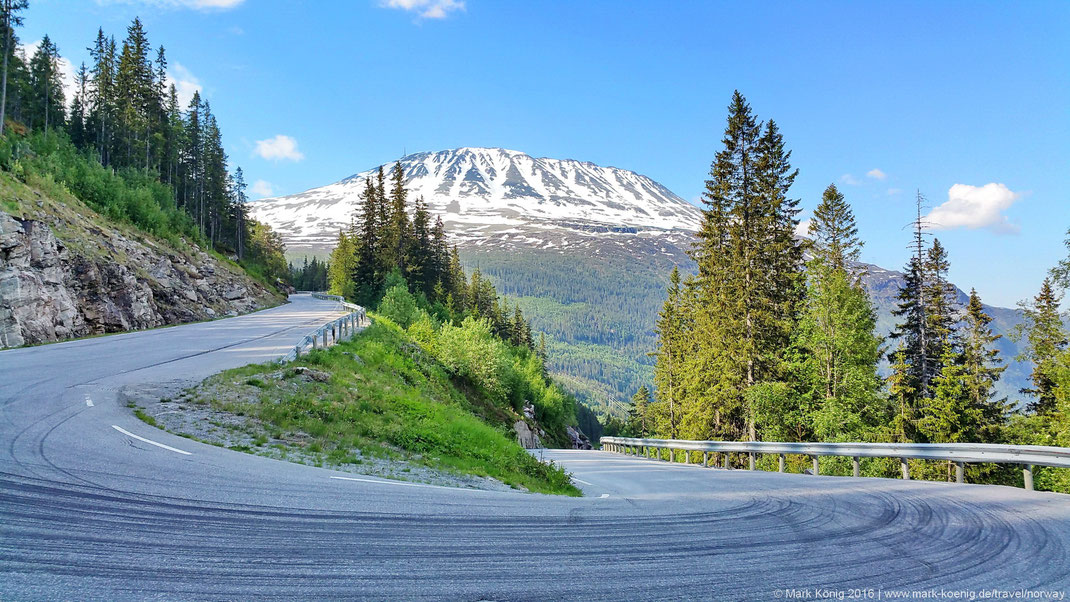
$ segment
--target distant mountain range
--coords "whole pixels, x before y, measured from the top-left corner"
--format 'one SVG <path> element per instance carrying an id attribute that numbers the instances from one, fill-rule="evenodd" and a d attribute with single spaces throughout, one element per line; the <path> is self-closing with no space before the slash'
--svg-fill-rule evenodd
<path id="1" fill-rule="evenodd" d="M 652 367 L 648 354 L 656 342 L 652 327 L 665 296 L 668 273 L 674 264 L 686 272 L 695 267 L 686 253 L 702 216 L 700 210 L 649 177 L 627 170 L 568 159 L 535 158 L 521 152 L 497 148 L 461 148 L 408 155 L 400 159 L 411 200 L 422 196 L 434 214 L 440 215 L 469 268 L 477 266 L 495 280 L 501 292 L 517 299 L 536 327 L 552 337 L 551 366 L 563 382 L 598 410 L 618 413 L 637 386 L 651 381 Z M 271 225 L 282 236 L 291 254 L 323 253 L 332 247 L 340 229 L 348 227 L 358 210 L 366 179 L 377 174 L 378 166 L 329 185 L 288 196 L 265 199 L 252 204 L 252 216 Z M 887 333 L 894 324 L 891 312 L 903 280 L 903 273 L 868 264 L 865 282 L 877 306 L 880 330 Z M 1013 361 L 1018 347 L 1005 336 L 998 344 L 1009 366 L 999 391 L 1014 400 L 1028 379 L 1029 367 Z M 1017 310 L 988 306 L 996 332 L 1006 335 L 1022 320 Z M 383 166 L 388 179 L 393 163 Z"/>

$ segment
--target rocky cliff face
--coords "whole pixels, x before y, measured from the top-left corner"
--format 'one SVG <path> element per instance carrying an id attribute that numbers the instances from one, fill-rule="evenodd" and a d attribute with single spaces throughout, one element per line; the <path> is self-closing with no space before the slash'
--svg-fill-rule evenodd
<path id="1" fill-rule="evenodd" d="M 0 348 L 53 341 L 81 336 L 148 328 L 243 313 L 277 303 L 276 296 L 235 269 L 199 250 L 182 253 L 150 240 L 137 240 L 118 231 L 87 222 L 71 224 L 42 214 L 39 219 L 22 219 L 0 211 Z M 54 228 L 67 234 L 68 242 L 56 237 Z"/>

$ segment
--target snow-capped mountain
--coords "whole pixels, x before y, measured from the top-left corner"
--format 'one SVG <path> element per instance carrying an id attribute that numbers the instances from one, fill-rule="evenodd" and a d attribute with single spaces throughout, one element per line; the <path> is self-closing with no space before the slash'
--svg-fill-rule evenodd
<path id="1" fill-rule="evenodd" d="M 441 216 L 452 239 L 463 245 L 522 246 L 544 248 L 574 245 L 605 234 L 625 233 L 641 235 L 684 234 L 697 228 L 701 212 L 657 182 L 636 172 L 572 160 L 534 158 L 522 152 L 497 148 L 462 148 L 453 150 L 411 154 L 400 159 L 411 201 L 422 196 L 432 213 Z M 377 175 L 378 166 L 329 185 L 288 196 L 266 199 L 252 204 L 252 216 L 273 226 L 291 249 L 324 249 L 333 246 L 340 228 L 347 227 L 357 213 L 367 178 Z M 389 179 L 392 163 L 383 167 Z"/>

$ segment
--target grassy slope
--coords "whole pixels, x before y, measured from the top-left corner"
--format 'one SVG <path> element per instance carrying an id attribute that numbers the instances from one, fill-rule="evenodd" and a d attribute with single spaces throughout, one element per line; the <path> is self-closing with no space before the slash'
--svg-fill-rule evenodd
<path id="1" fill-rule="evenodd" d="M 540 463 L 517 444 L 511 426 L 517 418 L 512 410 L 495 405 L 463 383 L 451 378 L 440 364 L 420 349 L 403 331 L 386 320 L 379 320 L 352 340 L 301 358 L 292 364 L 330 373 L 328 382 L 293 378 L 293 368 L 287 367 L 280 382 L 278 364 L 255 365 L 228 371 L 209 379 L 198 391 L 215 390 L 215 398 L 203 399 L 203 393 L 193 393 L 220 410 L 250 417 L 264 425 L 273 439 L 293 439 L 295 433 L 307 436 L 309 450 L 323 453 L 328 464 L 355 462 L 354 450 L 377 456 L 394 455 L 438 469 L 495 478 L 507 484 L 537 492 L 580 495 L 561 468 Z M 217 394 L 221 389 L 235 392 L 235 396 Z"/>

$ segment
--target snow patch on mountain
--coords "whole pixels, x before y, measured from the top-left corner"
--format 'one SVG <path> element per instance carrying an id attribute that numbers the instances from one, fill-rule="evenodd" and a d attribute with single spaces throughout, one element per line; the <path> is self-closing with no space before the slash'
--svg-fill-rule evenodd
<path id="1" fill-rule="evenodd" d="M 432 213 L 441 216 L 449 233 L 461 244 L 489 239 L 542 239 L 536 232 L 564 229 L 589 237 L 635 234 L 641 231 L 695 231 L 701 218 L 699 210 L 652 179 L 631 171 L 568 159 L 535 158 L 518 151 L 496 148 L 462 148 L 453 150 L 412 154 L 400 159 L 411 202 L 422 196 Z M 271 225 L 292 248 L 330 247 L 337 236 L 358 215 L 360 200 L 368 178 L 377 176 L 378 167 L 322 187 L 293 195 L 266 199 L 251 204 L 252 217 Z M 391 163 L 383 167 L 389 178 Z"/>

